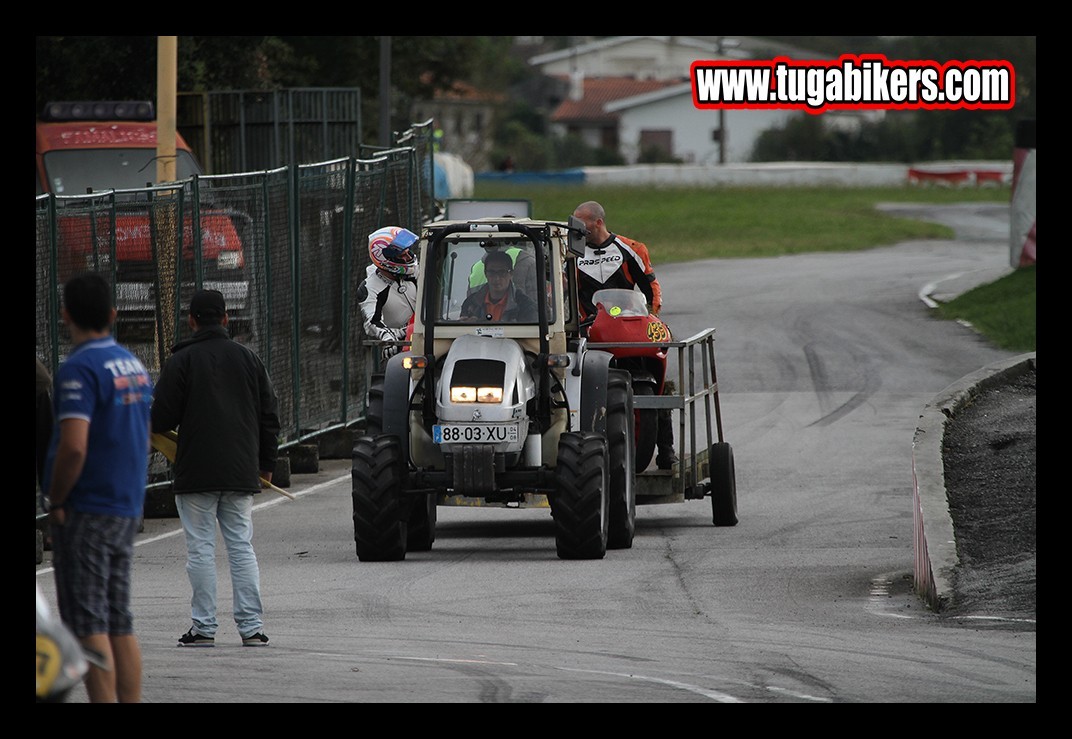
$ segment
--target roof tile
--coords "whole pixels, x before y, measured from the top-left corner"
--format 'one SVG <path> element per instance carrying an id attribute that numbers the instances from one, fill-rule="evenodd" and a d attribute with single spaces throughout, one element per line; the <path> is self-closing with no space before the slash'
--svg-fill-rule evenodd
<path id="1" fill-rule="evenodd" d="M 614 113 L 608 113 L 603 109 L 606 104 L 623 98 L 630 97 L 680 84 L 681 80 L 636 79 L 631 77 L 586 77 L 583 81 L 583 96 L 582 100 L 564 99 L 551 114 L 550 120 L 556 122 L 586 120 L 584 121 L 615 120 L 618 116 Z M 562 79 L 569 79 L 564 75 L 555 75 Z"/>

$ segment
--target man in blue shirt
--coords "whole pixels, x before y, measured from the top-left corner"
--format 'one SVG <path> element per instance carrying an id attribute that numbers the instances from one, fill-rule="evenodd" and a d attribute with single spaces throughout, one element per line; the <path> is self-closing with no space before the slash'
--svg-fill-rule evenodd
<path id="1" fill-rule="evenodd" d="M 111 338 L 110 329 L 116 315 L 110 286 L 100 274 L 89 273 L 74 277 L 64 285 L 63 319 L 69 329 L 73 349 L 56 374 L 54 383 L 55 425 L 46 461 L 42 506 L 49 513 L 58 605 L 61 618 L 85 646 L 102 655 L 108 670 L 92 664 L 84 680 L 90 702 L 141 702 L 141 654 L 130 608 L 130 593 L 133 544 L 143 511 L 150 448 L 149 415 L 153 388 L 151 379 L 141 361 Z"/>

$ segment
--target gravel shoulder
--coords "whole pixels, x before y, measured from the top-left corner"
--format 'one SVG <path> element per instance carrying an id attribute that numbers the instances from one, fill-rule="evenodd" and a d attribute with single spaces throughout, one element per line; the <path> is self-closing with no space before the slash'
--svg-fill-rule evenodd
<path id="1" fill-rule="evenodd" d="M 1033 363 L 1029 371 L 987 388 L 958 409 L 946 425 L 943 440 L 943 461 L 947 496 L 959 561 L 953 572 L 954 598 L 943 612 L 943 616 L 1027 620 L 1034 621 L 1036 612 L 1036 373 Z"/>

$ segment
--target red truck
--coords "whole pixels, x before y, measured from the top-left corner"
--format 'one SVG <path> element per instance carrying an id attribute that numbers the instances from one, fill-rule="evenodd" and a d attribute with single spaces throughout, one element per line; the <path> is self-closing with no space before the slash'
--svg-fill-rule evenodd
<path id="1" fill-rule="evenodd" d="M 114 239 L 116 301 L 120 316 L 117 328 L 129 336 L 151 333 L 158 309 L 158 271 L 151 237 L 153 226 L 146 189 L 156 178 L 157 130 L 152 102 L 50 102 L 36 123 L 36 172 L 37 194 L 50 193 L 57 196 L 57 277 L 61 283 L 74 273 L 87 269 L 109 272 L 112 268 L 112 234 Z M 201 239 L 200 268 L 203 287 L 221 290 L 227 300 L 233 331 L 248 323 L 250 303 L 246 256 L 239 230 L 248 227 L 249 217 L 236 211 L 206 206 L 202 203 L 199 219 Z M 187 201 L 184 228 L 183 261 L 176 265 L 181 285 L 178 303 L 185 306 L 196 283 L 198 260 L 190 234 L 197 233 Z M 176 181 L 204 173 L 187 142 L 176 133 Z M 86 200 L 87 193 L 105 193 L 116 190 L 114 211 L 108 199 Z"/>

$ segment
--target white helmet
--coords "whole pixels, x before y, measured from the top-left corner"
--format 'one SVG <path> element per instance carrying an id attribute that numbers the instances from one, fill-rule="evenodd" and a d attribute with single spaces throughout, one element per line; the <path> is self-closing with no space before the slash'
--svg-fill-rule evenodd
<path id="1" fill-rule="evenodd" d="M 378 269 L 391 274 L 406 277 L 416 276 L 418 266 L 416 255 L 411 248 L 418 240 L 417 235 L 402 227 L 388 226 L 378 229 L 369 235 L 369 254 L 372 261 Z"/>

